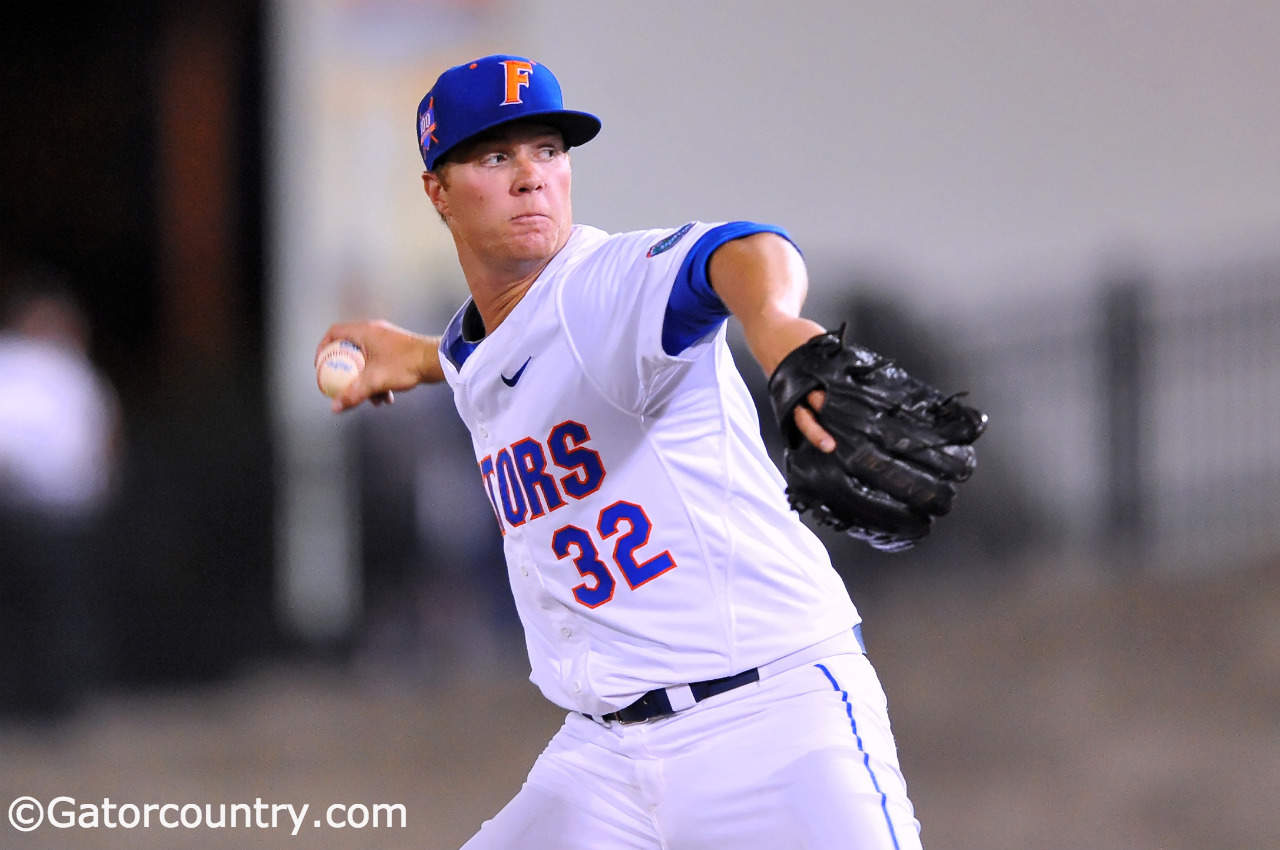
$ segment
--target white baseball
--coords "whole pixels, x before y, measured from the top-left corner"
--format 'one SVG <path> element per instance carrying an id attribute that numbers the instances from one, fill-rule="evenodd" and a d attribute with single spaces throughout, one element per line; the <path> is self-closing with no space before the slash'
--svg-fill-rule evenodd
<path id="1" fill-rule="evenodd" d="M 335 397 L 342 393 L 359 374 L 365 364 L 364 354 L 360 347 L 350 340 L 340 339 L 329 343 L 317 355 L 315 363 L 317 382 L 320 389 L 326 396 Z"/>

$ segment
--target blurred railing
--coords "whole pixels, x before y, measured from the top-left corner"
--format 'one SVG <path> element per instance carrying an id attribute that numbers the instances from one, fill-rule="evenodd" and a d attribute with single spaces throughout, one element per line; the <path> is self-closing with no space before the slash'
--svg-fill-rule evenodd
<path id="1" fill-rule="evenodd" d="M 992 428 L 981 449 L 1004 458 L 1041 525 L 1035 539 L 1059 546 L 1100 546 L 1158 567 L 1196 568 L 1280 553 L 1280 263 L 1203 270 L 1154 284 L 1140 275 L 1120 274 L 1089 289 L 1007 306 L 974 319 L 965 346 L 953 352 L 975 399 L 992 415 Z"/>

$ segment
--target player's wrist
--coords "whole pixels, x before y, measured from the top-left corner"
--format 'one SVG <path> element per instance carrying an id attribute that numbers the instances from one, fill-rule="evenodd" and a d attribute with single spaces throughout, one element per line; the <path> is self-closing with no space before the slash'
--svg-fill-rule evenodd
<path id="1" fill-rule="evenodd" d="M 767 376 L 771 376 L 786 356 L 814 337 L 826 333 L 826 329 L 816 322 L 801 317 L 789 316 L 782 316 L 764 326 L 752 329 L 743 328 L 747 333 L 748 345 Z"/>
<path id="2" fill-rule="evenodd" d="M 417 342 L 420 347 L 417 372 L 419 383 L 437 383 L 444 380 L 444 375 L 439 358 L 439 348 L 440 338 L 436 336 L 424 335 L 417 335 Z"/>

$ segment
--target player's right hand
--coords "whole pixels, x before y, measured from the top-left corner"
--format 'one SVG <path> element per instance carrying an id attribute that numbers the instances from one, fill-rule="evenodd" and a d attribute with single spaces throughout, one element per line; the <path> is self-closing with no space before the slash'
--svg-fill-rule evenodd
<path id="1" fill-rule="evenodd" d="M 316 353 L 334 339 L 348 339 L 360 346 L 365 356 L 365 367 L 351 384 L 333 400 L 332 409 L 335 413 L 351 409 L 366 401 L 376 405 L 394 402 L 394 392 L 408 390 L 421 383 L 438 382 L 444 378 L 438 359 L 438 338 L 414 333 L 384 320 L 367 320 L 334 324 L 330 327 L 317 345 Z"/>

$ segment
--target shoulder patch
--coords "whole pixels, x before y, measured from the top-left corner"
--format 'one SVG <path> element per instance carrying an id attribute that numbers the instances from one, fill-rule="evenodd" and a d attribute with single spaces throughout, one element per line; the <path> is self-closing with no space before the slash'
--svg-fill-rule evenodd
<path id="1" fill-rule="evenodd" d="M 648 249 L 645 257 L 652 258 L 668 250 L 680 241 L 694 226 L 694 222 L 689 222 L 671 234 L 663 238 Z"/>

